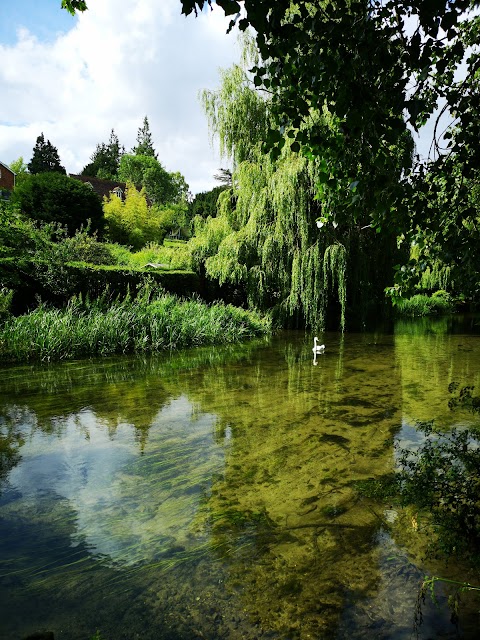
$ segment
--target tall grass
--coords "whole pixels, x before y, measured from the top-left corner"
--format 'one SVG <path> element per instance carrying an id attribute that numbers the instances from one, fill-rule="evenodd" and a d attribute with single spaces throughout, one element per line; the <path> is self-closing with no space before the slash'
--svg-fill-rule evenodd
<path id="1" fill-rule="evenodd" d="M 436 292 L 431 296 L 423 294 L 418 294 L 408 299 L 402 299 L 397 303 L 396 308 L 398 315 L 405 316 L 425 316 L 435 314 L 442 314 L 454 312 L 454 304 L 451 296 L 445 291 L 440 290 Z"/>
<path id="2" fill-rule="evenodd" d="M 172 295 L 163 293 L 153 297 L 144 292 L 135 299 L 116 300 L 107 304 L 105 300 L 85 301 L 75 298 L 63 309 L 51 309 L 41 306 L 27 315 L 9 318 L 0 329 L 0 358 L 5 361 L 58 360 L 92 356 L 149 352 L 203 345 L 234 342 L 268 333 L 270 329 L 269 321 L 255 313 L 220 303 L 208 305 L 197 299 L 181 300 Z"/>

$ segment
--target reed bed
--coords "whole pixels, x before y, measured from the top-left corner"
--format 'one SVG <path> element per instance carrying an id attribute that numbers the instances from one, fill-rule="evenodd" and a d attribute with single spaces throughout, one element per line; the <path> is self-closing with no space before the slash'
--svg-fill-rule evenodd
<path id="1" fill-rule="evenodd" d="M 270 330 L 270 321 L 255 313 L 219 302 L 209 305 L 198 299 L 181 300 L 172 295 L 164 293 L 153 298 L 141 294 L 135 299 L 116 300 L 106 305 L 104 300 L 89 302 L 74 297 L 64 309 L 47 308 L 43 304 L 29 314 L 8 318 L 0 328 L 0 358 L 5 361 L 46 361 L 70 359 L 89 356 L 102 356 L 118 354 L 155 352 L 204 345 L 229 343 L 267 334 Z"/>

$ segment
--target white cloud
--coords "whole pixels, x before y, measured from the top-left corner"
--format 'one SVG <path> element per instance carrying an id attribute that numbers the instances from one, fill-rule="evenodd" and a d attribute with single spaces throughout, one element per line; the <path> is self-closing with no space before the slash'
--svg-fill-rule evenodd
<path id="1" fill-rule="evenodd" d="M 2 110 L 0 117 L 0 159 L 7 163 L 22 155 L 26 161 L 30 160 L 36 137 L 42 132 L 58 149 L 62 162 L 70 173 L 80 172 L 99 142 L 106 142 L 113 127 L 128 151 L 133 146 L 144 116 L 148 116 L 156 150 L 167 170 L 183 172 L 194 193 L 214 186 L 213 175 L 222 163 L 210 146 L 206 121 L 198 101 L 198 91 L 203 88 L 215 88 L 218 84 L 218 67 L 227 67 L 238 57 L 235 34 L 226 35 L 227 21 L 220 10 L 201 14 L 198 18 L 181 16 L 180 0 L 89 0 L 89 11 L 80 16 L 73 29 L 49 42 L 42 42 L 26 30 L 21 30 L 14 46 L 0 45 L 1 66 Z"/>

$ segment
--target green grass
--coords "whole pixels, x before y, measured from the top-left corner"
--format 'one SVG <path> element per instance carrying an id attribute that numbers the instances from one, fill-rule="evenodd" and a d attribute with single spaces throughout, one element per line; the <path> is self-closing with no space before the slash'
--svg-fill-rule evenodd
<path id="1" fill-rule="evenodd" d="M 450 294 L 441 290 L 436 292 L 431 296 L 423 294 L 418 294 L 408 299 L 402 299 L 397 303 L 396 308 L 397 314 L 403 316 L 410 316 L 414 317 L 449 313 L 453 312 L 454 308 L 454 304 Z"/>
<path id="2" fill-rule="evenodd" d="M 142 268 L 148 264 L 160 264 L 172 269 L 191 269 L 191 260 L 190 255 L 186 249 L 186 243 L 178 241 L 165 241 L 164 245 L 160 245 L 153 243 L 148 244 L 142 249 L 136 252 L 131 252 L 127 247 L 116 244 L 108 244 L 107 246 L 113 257 L 116 265 L 125 266 L 137 268 Z"/>
<path id="3" fill-rule="evenodd" d="M 51 309 L 41 306 L 29 314 L 8 318 L 0 329 L 0 358 L 5 361 L 44 361 L 70 359 L 89 356 L 101 356 L 117 354 L 154 352 L 203 345 L 230 343 L 266 334 L 271 330 L 269 321 L 255 313 L 220 303 L 209 305 L 197 299 L 181 300 L 170 294 L 159 294 L 153 297 L 143 293 L 133 300 L 128 298 L 107 304 L 104 300 L 85 302 L 80 299 L 72 299 L 65 309 Z"/>

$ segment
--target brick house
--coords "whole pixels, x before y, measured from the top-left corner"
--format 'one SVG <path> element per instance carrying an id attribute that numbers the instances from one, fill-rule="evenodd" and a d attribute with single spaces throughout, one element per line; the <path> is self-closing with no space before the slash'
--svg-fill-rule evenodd
<path id="1" fill-rule="evenodd" d="M 7 165 L 0 161 L 0 191 L 4 190 L 10 192 L 14 189 L 15 185 L 15 177 L 16 175 Z"/>

